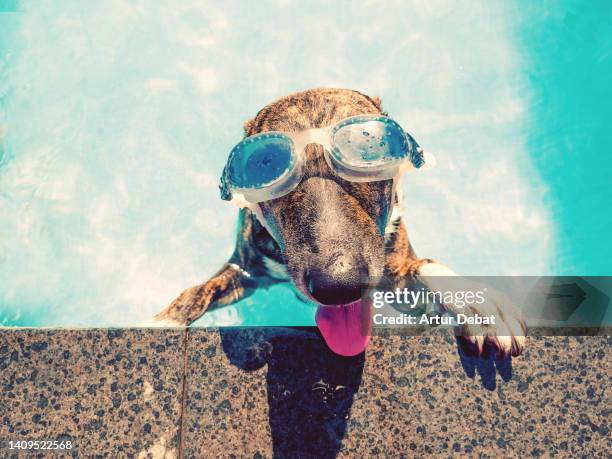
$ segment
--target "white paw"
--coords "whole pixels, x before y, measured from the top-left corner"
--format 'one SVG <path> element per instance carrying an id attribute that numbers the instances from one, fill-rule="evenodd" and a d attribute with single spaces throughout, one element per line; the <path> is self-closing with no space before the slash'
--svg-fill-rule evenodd
<path id="1" fill-rule="evenodd" d="M 469 317 L 493 317 L 493 323 L 487 324 L 467 323 L 462 325 L 459 340 L 464 350 L 470 355 L 502 359 L 508 356 L 518 356 L 523 352 L 525 345 L 526 326 L 518 310 L 506 295 L 497 291 L 490 289 L 483 304 L 474 305 L 464 308 L 462 313 Z"/>
<path id="2" fill-rule="evenodd" d="M 442 306 L 444 310 L 458 317 L 462 315 L 469 319 L 458 326 L 460 332 L 459 341 L 465 352 L 471 355 L 487 357 L 491 356 L 501 359 L 509 355 L 516 356 L 522 353 L 525 346 L 526 327 L 518 310 L 508 296 L 498 290 L 458 275 L 445 266 L 437 263 L 430 263 L 421 268 L 420 273 L 421 279 L 430 291 L 437 292 L 452 293 L 452 297 L 457 298 L 457 294 L 468 292 L 475 294 L 480 291 L 479 299 L 468 304 L 450 303 L 445 302 Z M 486 317 L 494 319 L 480 323 L 476 319 Z"/>

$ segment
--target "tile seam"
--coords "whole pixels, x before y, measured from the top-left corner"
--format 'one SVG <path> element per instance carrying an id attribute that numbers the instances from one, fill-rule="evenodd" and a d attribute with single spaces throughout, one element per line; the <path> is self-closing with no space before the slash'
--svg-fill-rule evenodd
<path id="1" fill-rule="evenodd" d="M 179 426 L 179 443 L 178 458 L 181 459 L 184 457 L 184 431 L 187 390 L 188 364 L 188 350 L 189 332 L 189 328 L 185 328 L 184 337 L 182 378 L 181 401 L 181 408 Z"/>

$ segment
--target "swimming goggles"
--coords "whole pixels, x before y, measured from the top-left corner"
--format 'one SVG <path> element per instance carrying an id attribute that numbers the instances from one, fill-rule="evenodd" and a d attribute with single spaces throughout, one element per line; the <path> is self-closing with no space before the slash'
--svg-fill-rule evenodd
<path id="1" fill-rule="evenodd" d="M 332 126 L 295 132 L 269 131 L 245 138 L 232 149 L 221 177 L 221 198 L 228 201 L 233 199 L 235 194 L 241 195 L 247 202 L 256 203 L 278 198 L 291 192 L 302 179 L 303 149 L 312 142 L 323 146 L 325 159 L 331 169 L 343 179 L 354 182 L 369 182 L 392 179 L 402 171 L 420 169 L 426 162 L 433 166 L 433 158 L 426 155 L 414 139 L 395 121 L 385 116 L 377 115 L 361 115 L 347 118 Z"/>

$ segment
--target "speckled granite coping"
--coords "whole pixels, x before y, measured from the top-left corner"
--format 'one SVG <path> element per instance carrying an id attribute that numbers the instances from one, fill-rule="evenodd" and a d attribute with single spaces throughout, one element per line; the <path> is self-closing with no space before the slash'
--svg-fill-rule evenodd
<path id="1" fill-rule="evenodd" d="M 609 337 L 529 337 L 527 354 L 510 362 L 479 361 L 459 355 L 452 336 L 440 335 L 420 337 L 376 336 L 365 355 L 346 359 L 331 354 L 312 329 L 259 328 L 212 330 L 0 330 L 0 457 L 27 457 L 6 448 L 8 439 L 71 439 L 75 448 L 68 453 L 39 452 L 28 457 L 279 457 L 484 457 L 610 457 L 612 450 L 609 421 L 612 406 L 610 393 L 611 361 L 608 349 L 612 341 Z"/>

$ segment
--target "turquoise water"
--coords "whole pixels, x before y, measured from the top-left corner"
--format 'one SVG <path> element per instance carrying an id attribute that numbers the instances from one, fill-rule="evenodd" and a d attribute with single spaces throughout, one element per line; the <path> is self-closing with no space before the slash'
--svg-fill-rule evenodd
<path id="1" fill-rule="evenodd" d="M 0 166 L 0 323 L 7 325 L 134 325 L 148 319 L 181 292 L 215 272 L 232 252 L 237 210 L 218 199 L 217 180 L 230 150 L 241 138 L 242 124 L 267 103 L 290 92 L 318 86 L 345 86 L 382 98 L 384 108 L 408 130 L 423 147 L 437 155 L 437 169 L 408 176 L 403 184 L 407 226 L 419 255 L 439 259 L 461 273 L 486 275 L 609 274 L 612 245 L 604 236 L 610 223 L 612 145 L 607 133 L 611 113 L 612 47 L 611 8 L 607 2 L 448 2 L 389 2 L 383 8 L 374 3 L 263 2 L 256 6 L 238 2 L 78 2 L 0 2 Z M 281 285 L 205 316 L 199 325 L 312 325 L 314 310 L 296 300 L 291 290 Z"/>
<path id="2" fill-rule="evenodd" d="M 612 4 L 607 1 L 565 1 L 560 4 L 556 2 L 546 2 L 542 5 L 522 4 L 517 16 L 530 19 L 523 23 L 516 21 L 514 29 L 520 39 L 519 48 L 525 56 L 525 70 L 532 93 L 529 103 L 529 115 L 526 120 L 526 146 L 540 175 L 549 188 L 544 204 L 551 210 L 554 223 L 555 252 L 550 266 L 555 274 L 612 275 L 612 245 L 608 236 L 612 222 L 612 139 L 610 132 L 612 116 Z"/>

